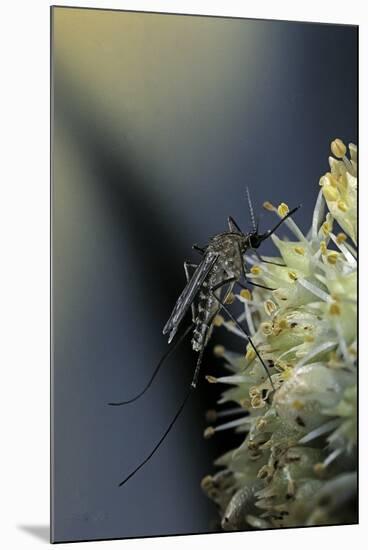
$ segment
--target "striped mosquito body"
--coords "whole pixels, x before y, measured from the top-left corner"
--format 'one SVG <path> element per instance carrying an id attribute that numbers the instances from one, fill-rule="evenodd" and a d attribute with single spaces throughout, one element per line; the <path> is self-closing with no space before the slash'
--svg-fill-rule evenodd
<path id="1" fill-rule="evenodd" d="M 195 317 L 193 321 L 195 325 L 191 342 L 193 350 L 199 352 L 201 348 L 206 346 L 211 335 L 212 329 L 212 322 L 221 309 L 221 306 L 218 300 L 225 302 L 233 288 L 235 281 L 227 284 L 224 293 L 221 284 L 232 278 L 239 280 L 242 274 L 242 263 L 243 263 L 241 251 L 244 246 L 244 238 L 238 234 L 230 233 L 223 233 L 214 237 L 209 244 L 206 253 L 210 254 L 217 255 L 217 258 L 201 287 L 199 294 L 197 305 L 194 305 Z M 216 288 L 216 290 L 210 290 Z"/>
<path id="2" fill-rule="evenodd" d="M 197 264 L 184 261 L 184 267 L 187 283 L 177 300 L 170 316 L 163 330 L 163 334 L 168 334 L 168 343 L 172 342 L 187 313 L 191 310 L 192 322 L 176 340 L 159 362 L 145 387 L 134 397 L 126 401 L 109 403 L 116 406 L 134 402 L 145 393 L 152 383 L 162 365 L 169 355 L 183 340 L 192 331 L 191 345 L 194 351 L 198 353 L 197 360 L 191 384 L 181 404 L 166 430 L 149 454 L 119 485 L 125 484 L 138 470 L 144 466 L 160 446 L 178 418 L 186 403 L 192 390 L 197 387 L 198 380 L 204 352 L 211 336 L 216 316 L 222 309 L 245 336 L 263 367 L 272 387 L 273 383 L 267 367 L 247 331 L 232 314 L 226 304 L 227 299 L 236 284 L 244 288 L 247 283 L 264 288 L 271 289 L 247 280 L 245 268 L 245 253 L 250 250 L 262 261 L 268 263 L 259 256 L 257 250 L 261 243 L 273 234 L 281 224 L 300 207 L 297 207 L 290 211 L 271 229 L 262 234 L 258 232 L 258 225 L 256 225 L 248 190 L 247 191 L 248 200 L 253 229 L 250 233 L 243 233 L 233 218 L 228 217 L 228 231 L 216 235 L 210 239 L 206 247 L 193 246 L 201 255 L 201 261 Z"/>
<path id="3" fill-rule="evenodd" d="M 202 351 L 207 344 L 212 332 L 213 320 L 222 308 L 221 302 L 225 302 L 233 288 L 236 281 L 240 280 L 243 273 L 243 255 L 247 248 L 247 236 L 243 235 L 238 232 L 233 232 L 232 222 L 229 220 L 229 232 L 224 232 L 213 237 L 204 251 L 203 261 L 197 267 L 193 264 L 184 264 L 188 282 L 187 286 L 179 297 L 172 313 L 163 331 L 164 335 L 169 332 L 169 343 L 173 339 L 181 321 L 190 306 L 192 310 L 193 334 L 191 342 L 193 350 L 197 352 Z M 195 270 L 191 279 L 188 270 L 190 265 Z M 196 293 L 191 304 L 190 302 L 194 291 Z"/>

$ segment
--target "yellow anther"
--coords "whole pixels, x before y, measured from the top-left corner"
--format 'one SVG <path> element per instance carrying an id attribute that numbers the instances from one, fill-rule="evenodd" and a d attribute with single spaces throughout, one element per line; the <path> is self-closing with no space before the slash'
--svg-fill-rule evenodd
<path id="1" fill-rule="evenodd" d="M 341 200 L 339 200 L 337 205 L 339 209 L 340 210 L 344 212 L 346 212 L 348 209 L 348 207 L 345 201 Z"/>
<path id="2" fill-rule="evenodd" d="M 256 396 L 259 396 L 260 394 L 259 390 L 258 390 L 257 386 L 253 386 L 249 388 L 249 396 L 252 398 Z"/>
<path id="3" fill-rule="evenodd" d="M 295 410 L 300 410 L 304 409 L 304 404 L 299 400 L 294 400 L 291 405 Z"/>
<path id="4" fill-rule="evenodd" d="M 323 187 L 326 186 L 338 187 L 338 183 L 335 177 L 329 172 L 328 172 L 323 176 L 321 177 L 319 181 L 319 185 Z"/>
<path id="5" fill-rule="evenodd" d="M 258 431 L 262 431 L 266 428 L 267 424 L 267 420 L 265 418 L 261 417 L 256 422 L 256 427 Z"/>
<path id="6" fill-rule="evenodd" d="M 289 211 L 289 208 L 287 204 L 285 203 L 281 203 L 278 207 L 278 209 L 277 210 L 280 217 L 284 217 Z"/>
<path id="7" fill-rule="evenodd" d="M 330 226 L 332 229 L 334 219 L 331 213 L 329 211 L 326 215 L 326 221 Z"/>
<path id="8" fill-rule="evenodd" d="M 336 201 L 340 198 L 340 194 L 337 188 L 334 187 L 329 184 L 330 185 L 324 185 L 322 191 L 324 196 L 327 201 Z"/>
<path id="9" fill-rule="evenodd" d="M 270 465 L 263 465 L 259 470 L 257 474 L 257 478 L 262 479 L 272 478 L 273 470 Z"/>
<path id="10" fill-rule="evenodd" d="M 207 439 L 211 437 L 215 434 L 215 430 L 211 425 L 204 430 L 204 438 Z"/>
<path id="11" fill-rule="evenodd" d="M 242 289 L 240 292 L 240 296 L 249 301 L 251 301 L 252 300 L 252 296 L 251 292 L 247 289 Z"/>
<path id="12" fill-rule="evenodd" d="M 331 253 L 330 251 L 327 257 L 327 260 L 331 265 L 335 265 L 339 257 L 339 255 L 337 252 L 333 251 Z"/>
<path id="13" fill-rule="evenodd" d="M 314 471 L 316 475 L 320 476 L 324 474 L 326 468 L 324 464 L 322 463 L 316 463 L 313 468 Z"/>
<path id="14" fill-rule="evenodd" d="M 271 211 L 275 211 L 276 209 L 272 203 L 268 201 L 265 201 L 263 204 L 263 208 L 265 208 L 267 210 Z"/>
<path id="15" fill-rule="evenodd" d="M 266 300 L 264 303 L 264 308 L 266 313 L 270 316 L 276 311 L 277 307 L 275 303 L 271 300 Z"/>
<path id="16" fill-rule="evenodd" d="M 211 383 L 217 383 L 217 378 L 213 376 L 209 375 L 206 375 L 205 377 L 208 382 Z"/>
<path id="17" fill-rule="evenodd" d="M 225 304 L 229 304 L 230 305 L 234 303 L 235 299 L 235 296 L 231 291 L 226 298 L 225 303 Z"/>
<path id="18" fill-rule="evenodd" d="M 252 274 L 257 276 L 261 274 L 262 272 L 261 268 L 259 266 L 255 265 L 253 266 L 252 266 L 250 270 Z"/>
<path id="19" fill-rule="evenodd" d="M 293 373 L 293 368 L 281 363 L 277 363 L 279 364 L 277 365 L 282 372 L 282 378 L 284 381 L 288 380 L 292 377 Z"/>
<path id="20" fill-rule="evenodd" d="M 326 242 L 325 241 L 321 241 L 320 246 L 321 253 L 326 256 L 327 250 Z"/>
<path id="21" fill-rule="evenodd" d="M 219 327 L 224 323 L 224 318 L 220 315 L 216 315 L 213 322 L 214 326 Z"/>
<path id="22" fill-rule="evenodd" d="M 298 246 L 294 247 L 294 249 L 295 253 L 303 256 L 305 255 L 305 250 L 304 248 L 300 246 Z"/>
<path id="23" fill-rule="evenodd" d="M 334 187 L 338 187 L 338 182 L 336 178 L 329 172 L 325 174 L 327 175 L 326 176 L 330 185 Z"/>
<path id="24" fill-rule="evenodd" d="M 260 326 L 262 333 L 266 336 L 268 336 L 272 334 L 272 324 L 268 322 L 262 322 Z"/>
<path id="25" fill-rule="evenodd" d="M 213 480 L 212 476 L 208 475 L 205 475 L 207 476 L 203 477 L 200 483 L 202 489 L 207 490 L 209 490 L 213 485 Z"/>
<path id="26" fill-rule="evenodd" d="M 322 230 L 324 234 L 324 235 L 328 236 L 332 229 L 331 224 L 327 221 L 325 221 L 322 225 Z"/>
<path id="27" fill-rule="evenodd" d="M 281 319 L 278 324 L 280 329 L 283 330 L 287 329 L 288 327 L 289 329 L 289 324 L 286 319 Z"/>
<path id="28" fill-rule="evenodd" d="M 331 142 L 331 150 L 333 154 L 334 155 L 338 158 L 343 158 L 346 154 L 347 149 L 345 145 L 341 139 L 338 138 Z"/>
<path id="29" fill-rule="evenodd" d="M 338 184 L 340 188 L 341 191 L 346 191 L 348 186 L 348 182 L 346 174 L 343 174 L 338 177 Z"/>
<path id="30" fill-rule="evenodd" d="M 216 410 L 212 409 L 208 409 L 210 410 L 207 410 L 205 415 L 207 423 L 208 422 L 215 422 L 217 419 L 217 414 Z"/>
<path id="31" fill-rule="evenodd" d="M 347 239 L 347 238 L 346 234 L 345 234 L 341 232 L 337 235 L 336 239 L 338 244 L 340 244 L 346 241 Z"/>
<path id="32" fill-rule="evenodd" d="M 256 352 L 254 350 L 251 346 L 248 346 L 245 356 L 245 359 L 249 362 L 253 361 L 253 360 L 256 356 Z"/>
<path id="33" fill-rule="evenodd" d="M 220 345 L 216 345 L 213 350 L 214 355 L 218 357 L 223 357 L 225 352 L 225 350 L 224 346 Z"/>
<path id="34" fill-rule="evenodd" d="M 251 403 L 252 408 L 261 408 L 265 406 L 266 404 L 264 400 L 259 396 L 256 396 L 252 398 Z"/>
<path id="35" fill-rule="evenodd" d="M 293 271 L 289 271 L 288 273 L 288 277 L 293 281 L 297 281 L 298 277 L 296 273 Z"/>
<path id="36" fill-rule="evenodd" d="M 333 303 L 330 305 L 329 312 L 332 315 L 339 315 L 341 314 L 341 310 L 339 305 L 337 303 Z"/>

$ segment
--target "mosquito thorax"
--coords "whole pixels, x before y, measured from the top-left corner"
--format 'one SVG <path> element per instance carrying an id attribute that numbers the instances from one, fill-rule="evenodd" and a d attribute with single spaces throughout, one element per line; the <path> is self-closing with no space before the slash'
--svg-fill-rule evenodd
<path id="1" fill-rule="evenodd" d="M 211 238 L 206 251 L 215 253 L 219 255 L 217 266 L 221 271 L 238 276 L 240 276 L 242 263 L 242 256 L 246 249 L 245 235 L 233 232 L 226 232 L 215 235 L 212 239 Z M 220 279 L 216 281 L 218 283 Z"/>
<path id="2" fill-rule="evenodd" d="M 219 254 L 224 257 L 233 257 L 239 255 L 239 247 L 242 252 L 246 249 L 246 236 L 242 234 L 238 233 L 230 232 L 226 232 L 215 235 L 210 241 L 207 249 Z"/>

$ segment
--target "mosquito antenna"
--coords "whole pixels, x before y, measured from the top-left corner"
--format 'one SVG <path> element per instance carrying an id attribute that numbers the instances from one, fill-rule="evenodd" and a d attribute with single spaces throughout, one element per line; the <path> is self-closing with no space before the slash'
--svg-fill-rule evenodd
<path id="1" fill-rule="evenodd" d="M 149 380 L 142 390 L 135 396 L 129 400 L 118 402 L 111 402 L 107 405 L 114 406 L 119 406 L 131 403 L 138 399 L 148 390 L 159 371 L 164 362 L 186 337 L 193 327 L 193 323 L 187 327 L 187 328 L 179 338 L 175 342 L 165 353 L 160 360 L 152 374 Z"/>
<path id="2" fill-rule="evenodd" d="M 175 415 L 168 426 L 166 430 L 161 437 L 152 450 L 144 460 L 127 476 L 124 480 L 119 483 L 119 488 L 123 485 L 141 469 L 150 459 L 158 449 L 167 436 L 174 425 L 179 416 L 183 410 L 194 388 L 193 386 L 190 386 L 187 392 L 183 401 L 177 411 Z"/>
<path id="3" fill-rule="evenodd" d="M 248 186 L 246 186 L 246 192 L 249 209 L 251 217 L 252 226 L 254 231 L 257 232 L 258 223 L 256 224 L 254 213 L 254 211 L 250 195 L 250 192 Z"/>

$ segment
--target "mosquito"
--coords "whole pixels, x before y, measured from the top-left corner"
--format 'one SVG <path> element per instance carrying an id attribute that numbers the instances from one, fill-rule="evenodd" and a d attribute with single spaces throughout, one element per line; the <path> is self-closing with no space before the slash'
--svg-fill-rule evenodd
<path id="1" fill-rule="evenodd" d="M 300 205 L 291 210 L 272 228 L 263 233 L 259 233 L 255 218 L 248 188 L 246 190 L 252 225 L 252 230 L 245 234 L 232 217 L 228 217 L 228 230 L 212 237 L 206 247 L 192 246 L 201 256 L 201 261 L 197 264 L 185 261 L 184 268 L 187 284 L 177 300 L 172 312 L 163 329 L 163 335 L 168 334 L 168 344 L 173 341 L 186 314 L 191 310 L 192 322 L 176 340 L 160 360 L 146 386 L 134 397 L 126 401 L 109 403 L 109 405 L 116 406 L 126 405 L 135 401 L 145 393 L 151 385 L 164 361 L 185 338 L 192 331 L 191 345 L 193 350 L 199 354 L 190 386 L 181 404 L 164 433 L 148 455 L 118 486 L 122 486 L 144 466 L 158 449 L 172 428 L 186 404 L 191 393 L 197 386 L 204 353 L 211 336 L 213 330 L 215 318 L 221 310 L 233 321 L 245 336 L 262 365 L 274 390 L 273 383 L 267 367 L 246 329 L 240 324 L 227 307 L 226 302 L 236 284 L 246 289 L 246 283 L 269 290 L 274 290 L 247 279 L 245 267 L 245 254 L 250 250 L 262 261 L 266 263 L 274 263 L 261 258 L 257 251 L 262 242 L 269 238 L 280 226 L 285 220 L 291 216 L 299 209 Z"/>

